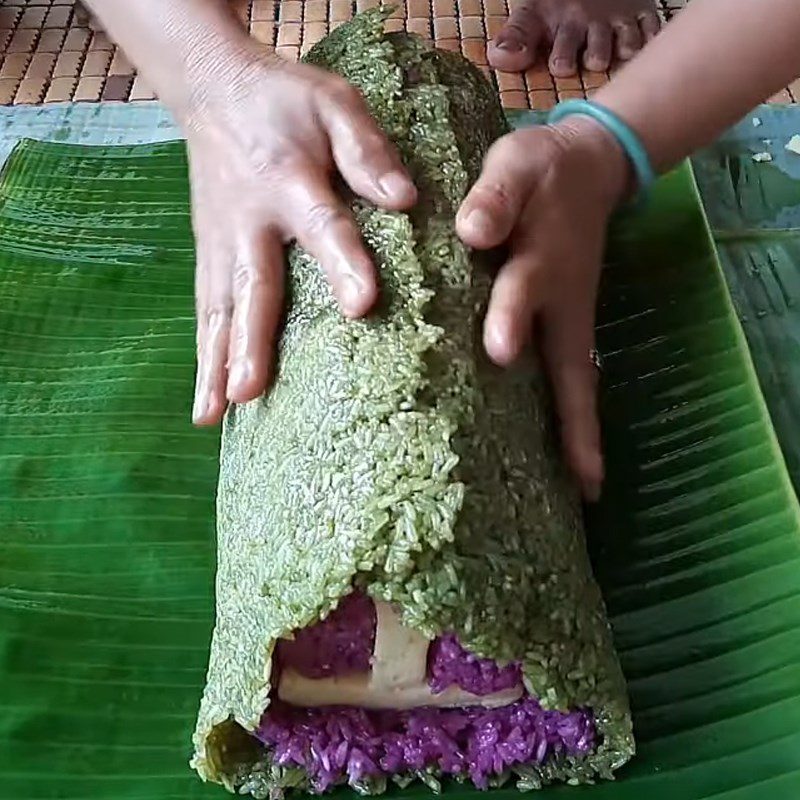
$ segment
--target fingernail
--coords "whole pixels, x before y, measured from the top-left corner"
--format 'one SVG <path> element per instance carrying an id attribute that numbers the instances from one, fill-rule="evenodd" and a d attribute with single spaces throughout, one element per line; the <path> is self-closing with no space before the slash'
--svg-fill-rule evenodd
<path id="1" fill-rule="evenodd" d="M 604 466 L 602 453 L 598 450 L 592 450 L 587 459 L 587 468 L 584 479 L 584 495 L 587 501 L 593 503 L 598 501 L 601 495 L 602 489 L 604 470 Z"/>
<path id="2" fill-rule="evenodd" d="M 599 501 L 602 489 L 602 485 L 600 482 L 590 481 L 584 485 L 584 496 L 586 501 L 590 503 L 595 503 Z"/>
<path id="3" fill-rule="evenodd" d="M 207 413 L 208 405 L 208 397 L 201 393 L 195 394 L 195 397 L 192 412 L 192 421 L 196 423 L 201 419 L 204 418 Z"/>
<path id="4" fill-rule="evenodd" d="M 490 235 L 493 225 L 493 221 L 490 215 L 484 209 L 476 208 L 469 212 L 465 220 L 465 224 L 473 235 L 486 236 Z"/>
<path id="5" fill-rule="evenodd" d="M 246 358 L 238 358 L 230 367 L 226 392 L 229 399 L 235 393 L 243 387 L 251 377 L 253 371 L 250 359 Z"/>
<path id="6" fill-rule="evenodd" d="M 513 334 L 507 326 L 496 323 L 488 326 L 485 335 L 485 346 L 489 355 L 495 363 L 501 366 L 507 366 L 513 361 L 516 354 L 513 339 Z"/>
<path id="7" fill-rule="evenodd" d="M 347 313 L 352 314 L 356 314 L 360 312 L 363 298 L 362 284 L 353 274 L 347 274 L 343 276 L 341 287 L 341 302 L 343 310 Z"/>
<path id="8" fill-rule="evenodd" d="M 400 172 L 391 172 L 381 177 L 379 181 L 379 187 L 384 195 L 388 197 L 394 198 L 405 195 L 409 190 L 410 186 L 410 182 L 407 176 Z"/>
<path id="9" fill-rule="evenodd" d="M 504 38 L 497 38 L 493 43 L 496 48 L 509 52 L 517 53 L 523 49 L 523 45 L 519 42 L 511 38 L 506 39 Z"/>

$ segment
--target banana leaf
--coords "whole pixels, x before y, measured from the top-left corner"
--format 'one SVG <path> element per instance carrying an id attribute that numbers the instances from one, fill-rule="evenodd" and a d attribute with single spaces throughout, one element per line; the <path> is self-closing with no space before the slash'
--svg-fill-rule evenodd
<path id="1" fill-rule="evenodd" d="M 735 306 L 744 329 L 757 371 L 796 491 L 800 491 L 800 312 L 800 157 L 785 149 L 786 142 L 800 130 L 800 108 L 766 106 L 758 109 L 712 145 L 697 155 L 694 162 L 703 198 L 714 198 L 708 205 L 709 219 Z M 754 162 L 752 155 L 769 152 L 770 162 Z"/>
<path id="2" fill-rule="evenodd" d="M 192 253 L 184 147 L 177 143 L 121 147 L 85 147 L 24 141 L 7 162 L 0 184 L 0 668 L 0 798 L 11 800 L 167 800 L 224 797 L 224 789 L 199 783 L 187 766 L 192 728 L 206 664 L 213 613 L 213 503 L 217 476 L 218 434 L 188 425 L 193 371 Z M 602 402 L 609 477 L 604 501 L 588 518 L 595 567 L 605 593 L 634 708 L 639 754 L 617 781 L 586 789 L 547 789 L 541 797 L 580 795 L 602 800 L 796 799 L 800 794 L 800 527 L 798 509 L 688 168 L 682 168 L 660 182 L 648 213 L 621 222 L 612 239 L 601 300 L 598 343 L 606 358 Z M 453 797 L 475 793 L 451 786 Z"/>

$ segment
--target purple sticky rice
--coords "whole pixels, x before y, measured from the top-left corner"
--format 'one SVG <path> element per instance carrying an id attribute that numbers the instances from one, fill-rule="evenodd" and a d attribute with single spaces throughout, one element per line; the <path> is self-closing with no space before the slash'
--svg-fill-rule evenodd
<path id="1" fill-rule="evenodd" d="M 405 712 L 364 710 L 350 707 L 315 709 L 297 708 L 275 701 L 264 716 L 256 735 L 272 750 L 275 762 L 283 766 L 301 766 L 309 776 L 313 790 L 321 792 L 345 780 L 351 784 L 373 776 L 413 774 L 432 767 L 445 776 L 468 776 L 477 787 L 486 788 L 490 777 L 516 765 L 542 764 L 557 755 L 585 756 L 595 748 L 595 730 L 591 714 L 586 711 L 566 713 L 542 710 L 535 698 L 526 697 L 512 705 L 494 709 L 475 707 L 460 709 L 420 708 Z"/>
<path id="2" fill-rule="evenodd" d="M 277 765 L 301 767 L 308 775 L 314 791 L 321 792 L 343 782 L 353 783 L 383 776 L 415 774 L 432 768 L 441 776 L 468 777 L 477 787 L 486 788 L 490 778 L 516 765 L 541 765 L 557 756 L 587 756 L 596 746 L 594 718 L 588 709 L 568 712 L 544 711 L 535 698 L 526 695 L 516 703 L 500 708 L 469 707 L 461 709 L 418 708 L 407 711 L 378 711 L 348 707 L 298 708 L 274 700 L 262 719 L 256 735 L 271 750 Z M 366 671 L 374 643 L 375 613 L 372 601 L 357 592 L 348 596 L 326 620 L 299 633 L 293 642 L 282 642 L 278 651 L 279 666 L 290 666 L 311 678 Z M 454 684 L 474 694 L 483 695 L 520 685 L 521 671 L 518 664 L 501 666 L 491 660 L 478 658 L 463 648 L 451 633 L 433 641 L 428 658 L 429 685 L 437 693 Z"/>
<path id="3" fill-rule="evenodd" d="M 430 643 L 428 658 L 428 684 L 435 693 L 439 693 L 454 684 L 473 694 L 481 696 L 519 686 L 522 680 L 520 664 L 512 664 L 501 666 L 493 660 L 479 658 L 462 647 L 454 634 L 445 634 Z"/>
<path id="4" fill-rule="evenodd" d="M 316 679 L 351 673 L 368 671 L 375 638 L 376 618 L 374 603 L 368 596 L 358 592 L 354 592 L 342 599 L 336 609 L 321 622 L 296 632 L 293 641 L 281 641 L 277 648 L 277 660 L 281 667 L 290 666 L 306 677 Z"/>

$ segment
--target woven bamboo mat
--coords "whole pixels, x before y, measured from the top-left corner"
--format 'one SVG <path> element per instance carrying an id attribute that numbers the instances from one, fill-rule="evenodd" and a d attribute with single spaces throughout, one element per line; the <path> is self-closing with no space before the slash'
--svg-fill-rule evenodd
<path id="1" fill-rule="evenodd" d="M 101 30 L 95 30 L 75 0 L 0 0 L 0 105 L 30 104 L 70 101 L 86 102 L 153 99 L 153 92 L 138 75 L 125 56 Z M 495 74 L 486 65 L 486 41 L 498 32 L 508 12 L 507 0 L 396 0 L 397 11 L 389 27 L 412 31 L 433 40 L 440 47 L 460 51 L 484 69 L 496 83 L 506 107 L 547 109 L 559 99 L 586 96 L 609 79 L 605 73 L 586 73 L 577 78 L 553 80 L 542 64 L 522 75 Z M 354 12 L 379 4 L 374 0 L 230 0 L 238 15 L 254 37 L 287 59 L 296 59 L 332 28 L 351 17 Z M 774 103 L 800 102 L 800 80 L 771 99 Z M 660 0 L 662 17 L 668 21 L 687 0 Z"/>

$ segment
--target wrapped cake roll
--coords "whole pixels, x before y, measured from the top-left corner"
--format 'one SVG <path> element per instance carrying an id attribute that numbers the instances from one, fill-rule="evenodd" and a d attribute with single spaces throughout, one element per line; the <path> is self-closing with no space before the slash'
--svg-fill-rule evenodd
<path id="1" fill-rule="evenodd" d="M 407 214 L 384 212 L 350 197 L 351 207 L 379 270 L 382 300 L 369 318 L 347 322 L 339 312 L 319 265 L 299 248 L 290 252 L 290 300 L 280 346 L 278 379 L 267 397 L 230 410 L 224 425 L 218 503 L 217 621 L 196 732 L 193 765 L 202 777 L 259 798 L 280 796 L 287 789 L 321 792 L 343 783 L 369 794 L 419 779 L 435 788 L 447 777 L 490 787 L 511 780 L 523 790 L 554 781 L 585 782 L 612 775 L 634 752 L 626 690 L 603 605 L 587 556 L 578 499 L 554 441 L 546 381 L 533 355 L 512 371 L 499 370 L 486 359 L 480 339 L 492 278 L 491 260 L 464 247 L 454 233 L 454 217 L 492 142 L 508 130 L 496 94 L 480 72 L 458 56 L 434 50 L 412 36 L 384 34 L 384 14 L 373 11 L 338 29 L 312 51 L 307 61 L 340 73 L 362 91 L 376 119 L 396 144 L 420 191 L 419 203 Z"/>

